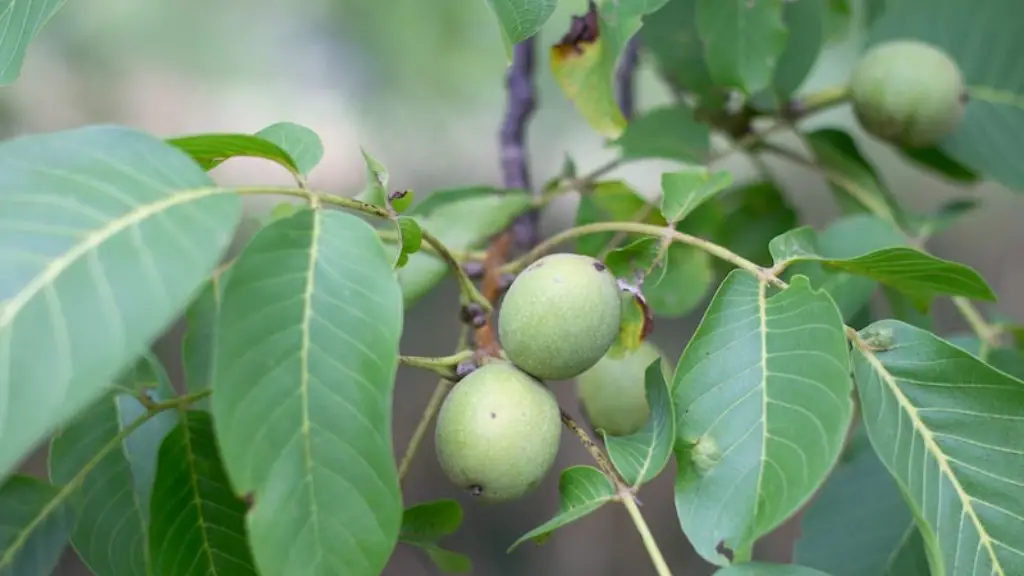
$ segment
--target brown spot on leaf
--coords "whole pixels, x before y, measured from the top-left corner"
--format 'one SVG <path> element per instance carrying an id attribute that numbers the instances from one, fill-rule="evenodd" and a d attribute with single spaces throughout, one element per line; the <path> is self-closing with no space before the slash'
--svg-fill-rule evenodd
<path id="1" fill-rule="evenodd" d="M 716 552 L 717 552 L 727 558 L 729 562 L 732 562 L 734 558 L 734 554 L 733 550 L 726 546 L 725 541 L 723 540 L 716 545 Z"/>
<path id="2" fill-rule="evenodd" d="M 556 54 L 562 58 L 566 58 L 573 54 L 577 55 L 582 54 L 582 44 L 592 44 L 600 37 L 599 19 L 596 4 L 593 0 L 590 0 L 587 13 L 581 16 L 573 16 L 569 30 L 554 47 Z"/>

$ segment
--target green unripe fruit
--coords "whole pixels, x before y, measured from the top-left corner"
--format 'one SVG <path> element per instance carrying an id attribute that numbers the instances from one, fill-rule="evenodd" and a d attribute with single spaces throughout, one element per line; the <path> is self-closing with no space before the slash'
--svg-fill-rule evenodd
<path id="1" fill-rule="evenodd" d="M 493 362 L 480 367 L 459 381 L 447 396 L 438 414 L 435 431 L 435 446 L 440 465 L 449 480 L 481 499 L 490 502 L 508 501 L 522 496 L 536 487 L 550 470 L 558 453 L 561 434 L 560 410 L 552 391 L 507 362 Z"/>
<path id="2" fill-rule="evenodd" d="M 912 148 L 932 146 L 953 131 L 962 119 L 966 100 L 964 81 L 956 62 L 941 50 L 929 44 L 912 40 L 900 40 L 878 45 L 863 55 L 853 71 L 850 82 L 850 93 L 856 118 L 868 133 L 884 140 Z"/>
<path id="3" fill-rule="evenodd" d="M 661 352 L 654 344 L 644 341 L 636 350 L 622 357 L 605 356 L 599 362 L 576 378 L 577 392 L 583 412 L 591 425 L 612 436 L 622 436 L 635 433 L 646 423 L 650 412 L 645 393 L 645 375 L 647 367 L 657 359 L 661 358 L 661 367 L 667 381 L 671 376 L 673 369 Z"/>
<path id="4" fill-rule="evenodd" d="M 519 368 L 540 379 L 561 380 L 573 378 L 596 363 L 606 353 L 618 336 L 621 316 L 620 292 L 616 278 L 600 261 L 585 255 L 564 253 L 549 255 L 538 260 L 524 270 L 511 285 L 502 302 L 499 314 L 499 339 L 509 359 Z"/>

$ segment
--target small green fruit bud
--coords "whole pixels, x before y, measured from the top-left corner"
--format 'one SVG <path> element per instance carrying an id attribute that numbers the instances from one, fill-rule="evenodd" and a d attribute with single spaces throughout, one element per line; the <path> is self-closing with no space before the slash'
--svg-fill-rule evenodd
<path id="1" fill-rule="evenodd" d="M 622 436 L 635 433 L 646 423 L 650 412 L 646 398 L 645 381 L 646 368 L 656 359 L 661 358 L 663 372 L 667 380 L 671 377 L 672 368 L 657 347 L 648 341 L 644 341 L 637 349 L 621 357 L 607 355 L 591 368 L 576 378 L 577 390 L 583 412 L 591 426 L 613 436 Z"/>
<path id="2" fill-rule="evenodd" d="M 505 296 L 499 312 L 499 339 L 509 359 L 519 368 L 540 379 L 562 380 L 575 377 L 592 366 L 606 353 L 618 336 L 621 316 L 620 292 L 616 278 L 601 262 L 589 256 L 565 253 L 548 255 L 529 266 L 514 281 Z"/>

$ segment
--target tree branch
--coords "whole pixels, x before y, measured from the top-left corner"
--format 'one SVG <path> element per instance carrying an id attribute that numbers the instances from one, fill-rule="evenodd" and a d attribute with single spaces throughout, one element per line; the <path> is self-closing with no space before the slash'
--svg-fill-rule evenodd
<path id="1" fill-rule="evenodd" d="M 505 117 L 500 132 L 500 154 L 504 188 L 531 191 L 531 184 L 526 151 L 526 127 L 536 107 L 534 81 L 535 39 L 531 37 L 514 46 L 513 61 L 507 72 L 506 83 L 508 97 Z M 538 242 L 539 211 L 531 209 L 516 220 L 512 226 L 512 234 L 518 248 L 528 250 Z"/>
<path id="2" fill-rule="evenodd" d="M 628 41 L 615 76 L 615 83 L 616 97 L 621 111 L 626 120 L 631 120 L 635 112 L 634 88 L 635 82 L 635 71 L 639 61 L 640 37 L 635 34 Z"/>

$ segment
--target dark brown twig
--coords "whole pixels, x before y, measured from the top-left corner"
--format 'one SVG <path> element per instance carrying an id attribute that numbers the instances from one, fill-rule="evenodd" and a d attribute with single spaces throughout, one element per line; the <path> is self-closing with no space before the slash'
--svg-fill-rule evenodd
<path id="1" fill-rule="evenodd" d="M 635 72 L 639 61 L 640 35 L 634 35 L 627 43 L 615 76 L 615 83 L 616 97 L 623 116 L 628 120 L 632 119 L 635 112 L 634 86 L 635 82 Z"/>
<path id="2" fill-rule="evenodd" d="M 525 142 L 527 124 L 535 109 L 535 91 L 533 75 L 535 55 L 535 38 L 529 38 L 516 45 L 513 52 L 513 61 L 507 72 L 506 83 L 508 96 L 506 114 L 500 131 L 500 153 L 504 188 L 531 191 L 531 186 Z M 538 223 L 540 214 L 535 210 L 531 210 L 518 218 L 511 228 L 518 249 L 525 250 L 532 248 L 539 240 Z"/>

